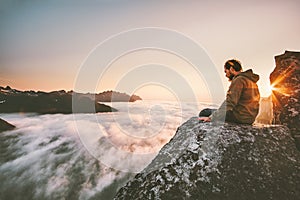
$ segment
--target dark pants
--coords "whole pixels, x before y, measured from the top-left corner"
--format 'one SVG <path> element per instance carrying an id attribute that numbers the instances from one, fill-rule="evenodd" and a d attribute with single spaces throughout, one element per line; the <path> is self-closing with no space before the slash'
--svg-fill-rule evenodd
<path id="1" fill-rule="evenodd" d="M 233 114 L 233 112 L 231 111 L 227 111 L 226 114 L 225 121 L 227 122 L 238 123 L 242 123 L 238 121 L 240 120 L 237 120 Z M 199 117 L 209 117 L 212 113 L 216 111 L 218 109 L 214 109 L 206 108 L 202 110 L 201 110 L 199 114 Z"/>

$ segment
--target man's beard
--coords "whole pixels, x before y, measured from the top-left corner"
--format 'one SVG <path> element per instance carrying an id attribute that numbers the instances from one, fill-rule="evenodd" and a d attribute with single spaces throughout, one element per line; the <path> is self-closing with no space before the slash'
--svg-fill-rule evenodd
<path id="1" fill-rule="evenodd" d="M 230 76 L 228 77 L 229 81 L 232 81 L 234 77 L 234 74 L 230 73 Z"/>

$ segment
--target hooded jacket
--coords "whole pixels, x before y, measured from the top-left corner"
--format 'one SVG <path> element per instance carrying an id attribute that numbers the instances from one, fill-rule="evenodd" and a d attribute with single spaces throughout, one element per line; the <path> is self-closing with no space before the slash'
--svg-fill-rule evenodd
<path id="1" fill-rule="evenodd" d="M 259 110 L 260 93 L 259 92 L 258 87 L 256 83 L 259 79 L 259 75 L 253 73 L 251 69 L 240 73 L 234 77 L 229 88 L 227 92 L 226 99 L 222 104 L 218 110 L 213 113 L 210 117 L 212 121 L 225 121 L 226 112 L 231 111 L 234 116 L 238 121 L 238 123 L 247 124 L 251 124 L 254 122 Z"/>

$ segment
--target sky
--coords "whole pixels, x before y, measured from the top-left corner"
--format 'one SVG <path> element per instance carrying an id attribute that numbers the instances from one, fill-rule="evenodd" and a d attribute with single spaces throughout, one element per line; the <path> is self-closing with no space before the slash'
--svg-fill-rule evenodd
<path id="1" fill-rule="evenodd" d="M 233 0 L 229 1 L 161 0 L 148 1 L 126 0 L 70 1 L 0 0 L 0 86 L 8 85 L 19 90 L 51 91 L 60 89 L 99 92 L 106 90 L 124 90 L 119 92 L 136 93 L 144 99 L 155 99 L 211 101 L 220 102 L 225 98 L 225 92 L 230 84 L 224 75 L 223 66 L 226 60 L 233 58 L 240 60 L 245 70 L 250 68 L 261 77 L 258 83 L 262 96 L 269 96 L 269 75 L 275 67 L 274 56 L 283 54 L 285 50 L 300 51 L 300 25 L 298 21 L 300 17 L 299 7 L 300 1 L 295 0 L 279 1 L 241 1 Z M 188 49 L 186 55 L 182 51 L 187 45 Z M 198 44 L 197 48 L 193 48 L 193 44 Z M 168 38 L 171 45 L 167 44 Z M 87 82 L 88 87 L 83 86 Z M 199 54 L 198 63 L 196 58 Z M 145 48 L 151 46 L 155 48 Z"/>

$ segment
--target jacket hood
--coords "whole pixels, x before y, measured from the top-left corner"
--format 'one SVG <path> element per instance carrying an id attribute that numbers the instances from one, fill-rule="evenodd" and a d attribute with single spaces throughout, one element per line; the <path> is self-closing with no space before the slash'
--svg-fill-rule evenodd
<path id="1" fill-rule="evenodd" d="M 243 76 L 247 78 L 256 83 L 259 79 L 259 75 L 253 73 L 252 69 L 250 69 L 244 72 L 242 72 L 236 76 Z"/>

